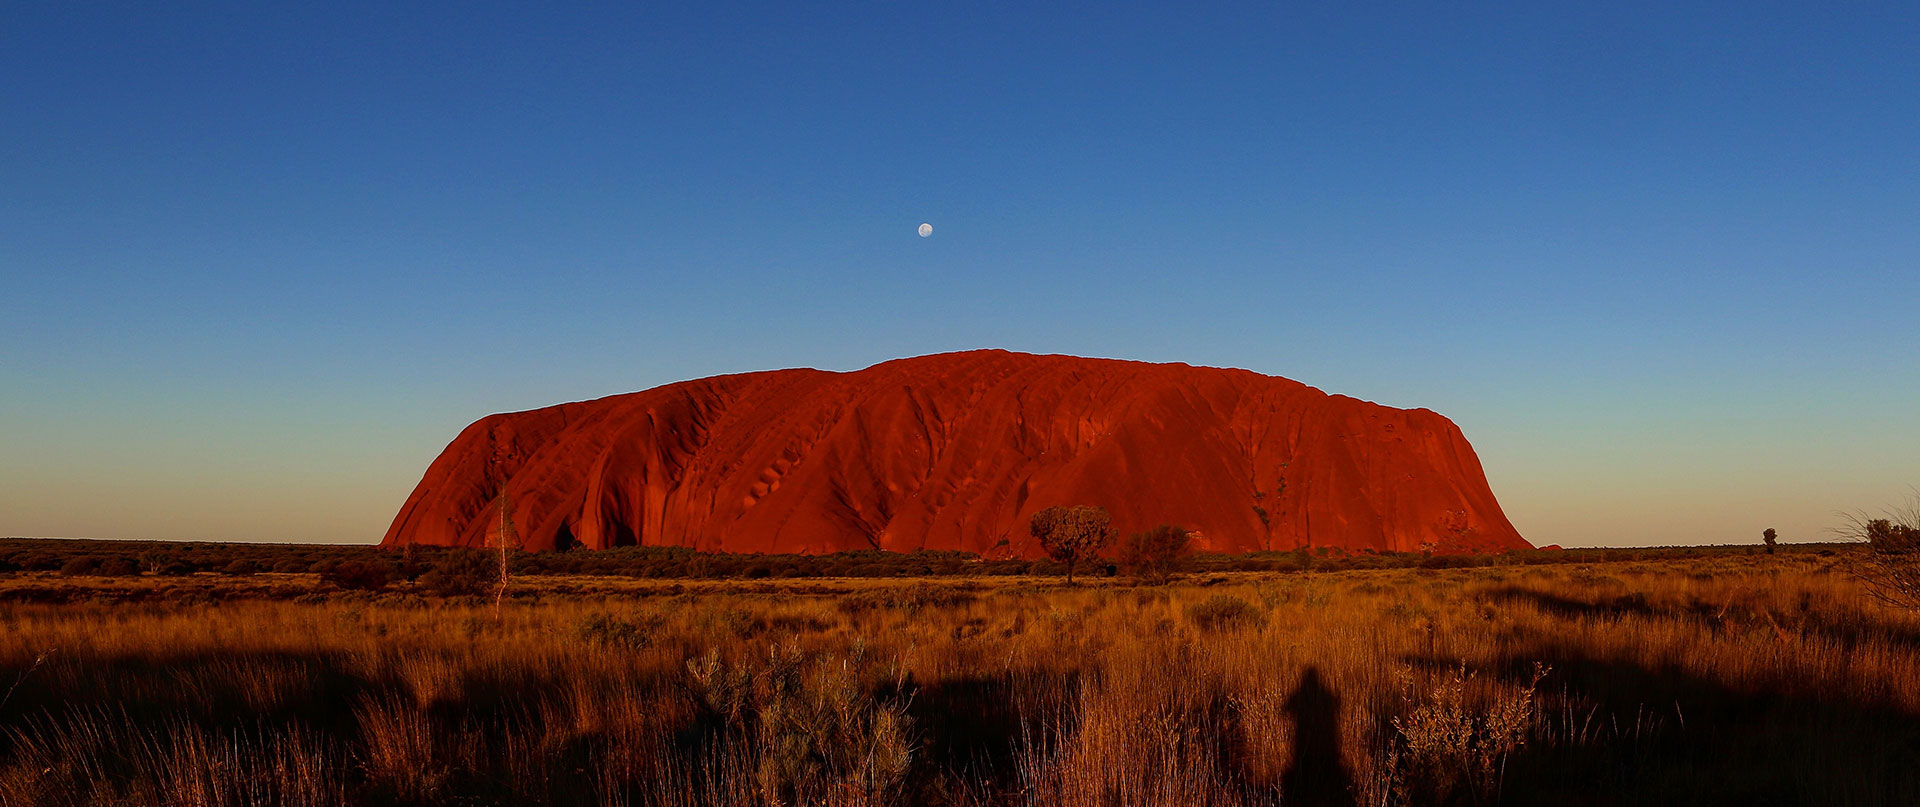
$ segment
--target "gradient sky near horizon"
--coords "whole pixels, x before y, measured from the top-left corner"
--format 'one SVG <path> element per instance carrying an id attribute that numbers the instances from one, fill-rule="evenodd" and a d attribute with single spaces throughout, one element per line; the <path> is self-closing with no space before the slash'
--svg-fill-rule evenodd
<path id="1" fill-rule="evenodd" d="M 1277 4 L 734 4 L 74 3 L 0 5 L 0 535 L 331 542 L 375 542 L 437 452 L 476 417 L 727 372 L 805 366 L 847 371 L 896 357 L 980 347 L 1241 367 L 1396 406 L 1433 408 L 1463 426 L 1514 524 L 1535 544 L 1636 545 L 1822 538 L 1839 511 L 1899 504 L 1920 477 L 1920 7 L 1913 3 Z"/>

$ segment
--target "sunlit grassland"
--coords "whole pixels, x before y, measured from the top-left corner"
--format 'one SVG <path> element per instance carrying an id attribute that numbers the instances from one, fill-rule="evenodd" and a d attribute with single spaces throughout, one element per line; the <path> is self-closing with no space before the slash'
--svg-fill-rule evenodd
<path id="1" fill-rule="evenodd" d="M 101 586 L 101 596 L 61 605 L 0 604 L 0 804 L 1382 804 L 1914 804 L 1920 791 L 1920 619 L 1869 602 L 1831 556 L 1802 553 L 1574 565 L 1195 575 L 1161 586 L 1019 578 L 738 582 L 523 576 L 498 612 L 490 601 L 333 592 L 304 574 L 119 581 L 16 574 L 0 586 Z M 161 586 L 165 596 L 126 596 L 126 586 Z"/>

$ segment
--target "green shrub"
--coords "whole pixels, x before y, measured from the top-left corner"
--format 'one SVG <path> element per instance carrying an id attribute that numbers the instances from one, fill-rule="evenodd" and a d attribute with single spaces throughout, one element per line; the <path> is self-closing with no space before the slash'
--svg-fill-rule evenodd
<path id="1" fill-rule="evenodd" d="M 448 553 L 435 562 L 432 569 L 421 576 L 419 583 L 429 590 L 442 596 L 478 596 L 490 592 L 498 579 L 499 572 L 497 559 L 482 551 L 466 550 L 457 550 Z"/>
<path id="2" fill-rule="evenodd" d="M 869 589 L 849 593 L 838 600 L 836 607 L 845 614 L 858 614 L 880 608 L 898 609 L 913 615 L 928 607 L 949 608 L 969 604 L 979 599 L 971 585 L 953 586 L 919 583 L 909 586 Z"/>
<path id="3" fill-rule="evenodd" d="M 1121 570 L 1144 581 L 1157 583 L 1166 581 L 1182 558 L 1188 553 L 1191 543 L 1191 533 L 1183 528 L 1171 525 L 1161 525 L 1149 530 L 1131 535 L 1119 546 L 1118 563 Z"/>
<path id="4" fill-rule="evenodd" d="M 232 561 L 221 568 L 221 574 L 240 576 L 256 574 L 261 570 L 260 564 L 250 559 L 240 558 Z"/>
<path id="5" fill-rule="evenodd" d="M 84 555 L 70 559 L 60 566 L 59 573 L 64 576 L 79 576 L 92 575 L 97 572 L 100 562 L 99 558 L 89 555 Z"/>
<path id="6" fill-rule="evenodd" d="M 686 661 L 687 687 L 714 724 L 722 726 L 717 751 L 753 761 L 752 778 L 758 790 L 756 804 L 905 804 L 902 791 L 914 759 L 913 720 L 903 699 L 879 696 L 876 690 L 899 678 L 899 671 L 873 661 L 859 645 L 846 655 L 807 655 L 796 646 L 772 647 L 762 662 L 727 663 L 716 650 Z"/>
<path id="7" fill-rule="evenodd" d="M 657 615 L 649 615 L 636 619 L 626 619 L 606 613 L 595 613 L 582 620 L 576 627 L 576 635 L 583 641 L 597 646 L 620 649 L 641 649 L 650 645 L 652 635 L 665 625 L 665 619 Z"/>
<path id="8" fill-rule="evenodd" d="M 114 556 L 103 561 L 97 570 L 97 574 L 116 577 L 139 576 L 141 572 L 140 566 L 132 559 L 122 556 Z"/>
<path id="9" fill-rule="evenodd" d="M 1205 632 L 1230 631 L 1259 626 L 1265 623 L 1265 614 L 1256 606 L 1241 598 L 1225 594 L 1214 594 L 1186 609 L 1188 620 Z"/>
<path id="10" fill-rule="evenodd" d="M 342 589 L 353 591 L 382 591 L 388 586 L 392 578 L 391 571 L 387 565 L 379 562 L 350 560 L 334 564 L 322 574 L 322 579 Z"/>

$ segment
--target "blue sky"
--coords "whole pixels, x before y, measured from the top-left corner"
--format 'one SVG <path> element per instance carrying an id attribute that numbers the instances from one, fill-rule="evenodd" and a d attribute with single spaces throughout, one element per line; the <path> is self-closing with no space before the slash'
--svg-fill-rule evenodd
<path id="1" fill-rule="evenodd" d="M 0 13 L 0 534 L 362 542 L 376 540 L 433 455 L 473 418 L 725 372 L 796 366 L 852 369 L 899 356 L 982 347 L 1243 367 L 1392 405 L 1434 408 L 1462 424 L 1515 524 L 1537 544 L 1749 542 L 1770 525 L 1789 540 L 1820 537 L 1837 510 L 1893 505 L 1920 478 L 1920 45 L 1920 10 L 1911 4 L 1575 4 L 1174 7 L 1168 4 L 885 4 L 359 5 L 12 3 Z"/>

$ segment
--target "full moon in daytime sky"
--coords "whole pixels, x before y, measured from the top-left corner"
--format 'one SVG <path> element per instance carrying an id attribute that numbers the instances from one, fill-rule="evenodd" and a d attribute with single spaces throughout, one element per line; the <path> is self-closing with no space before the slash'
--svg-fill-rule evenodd
<path id="1" fill-rule="evenodd" d="M 930 223 L 924 223 L 919 225 L 917 232 L 920 237 L 930 237 L 933 228 Z"/>

